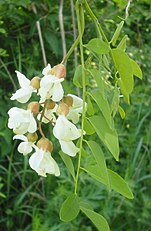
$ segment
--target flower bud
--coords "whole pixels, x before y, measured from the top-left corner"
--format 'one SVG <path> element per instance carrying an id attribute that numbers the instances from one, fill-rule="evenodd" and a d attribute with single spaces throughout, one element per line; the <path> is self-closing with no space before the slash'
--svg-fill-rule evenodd
<path id="1" fill-rule="evenodd" d="M 62 102 L 59 103 L 56 113 L 57 111 L 57 114 L 61 115 L 65 115 L 66 116 L 69 112 L 69 107 L 66 103 Z"/>
<path id="2" fill-rule="evenodd" d="M 63 102 L 69 106 L 69 107 L 73 105 L 73 98 L 70 96 L 64 96 L 62 100 L 62 102 Z"/>
<path id="3" fill-rule="evenodd" d="M 55 65 L 49 72 L 49 74 L 55 75 L 56 77 L 61 78 L 65 78 L 66 76 L 66 67 L 62 64 L 57 64 L 59 65 Z"/>
<path id="4" fill-rule="evenodd" d="M 36 132 L 34 133 L 29 133 L 27 134 L 27 138 L 29 142 L 33 142 L 37 141 L 38 137 L 37 133 Z"/>
<path id="5" fill-rule="evenodd" d="M 30 85 L 35 89 L 39 89 L 40 87 L 40 81 L 41 79 L 37 76 L 36 76 L 32 78 L 30 82 Z"/>
<path id="6" fill-rule="evenodd" d="M 30 104 L 29 102 L 27 109 L 28 107 L 28 111 L 29 109 L 33 114 L 35 117 L 39 112 L 40 104 L 37 102 L 32 102 Z"/>
<path id="7" fill-rule="evenodd" d="M 44 137 L 40 139 L 37 143 L 37 147 L 40 148 L 41 148 L 45 151 L 47 151 L 51 153 L 53 150 L 53 145 L 51 141 L 46 138 L 45 139 Z"/>
<path id="8" fill-rule="evenodd" d="M 46 109 L 48 110 L 53 109 L 55 107 L 56 103 L 50 99 L 47 100 Z"/>

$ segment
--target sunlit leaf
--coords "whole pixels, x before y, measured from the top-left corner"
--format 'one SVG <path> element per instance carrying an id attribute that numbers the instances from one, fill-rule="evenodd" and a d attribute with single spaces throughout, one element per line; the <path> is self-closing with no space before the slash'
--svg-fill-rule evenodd
<path id="1" fill-rule="evenodd" d="M 131 62 L 133 71 L 133 75 L 137 76 L 138 78 L 142 79 L 142 73 L 141 69 L 137 63 L 133 60 L 131 58 Z"/>
<path id="2" fill-rule="evenodd" d="M 84 45 L 87 46 L 85 47 L 92 51 L 96 53 L 97 54 L 105 54 L 109 53 L 110 49 L 109 45 L 105 42 L 98 38 L 93 38 L 95 39 L 91 39 L 88 44 Z"/>
<path id="3" fill-rule="evenodd" d="M 87 135 L 91 135 L 95 133 L 95 131 L 93 127 L 87 118 L 85 116 L 84 121 L 84 131 L 85 131 Z"/>
<path id="4" fill-rule="evenodd" d="M 132 92 L 134 84 L 133 75 L 133 71 L 131 61 L 127 54 L 125 52 L 118 48 L 114 49 L 112 49 L 112 54 L 115 65 L 116 68 L 119 74 L 120 78 L 118 81 L 118 83 L 125 98 L 128 103 L 129 103 L 129 94 Z"/>
<path id="5" fill-rule="evenodd" d="M 128 41 L 128 37 L 129 36 L 125 35 L 120 42 L 117 47 L 118 48 L 124 51 L 126 50 L 126 42 Z"/>

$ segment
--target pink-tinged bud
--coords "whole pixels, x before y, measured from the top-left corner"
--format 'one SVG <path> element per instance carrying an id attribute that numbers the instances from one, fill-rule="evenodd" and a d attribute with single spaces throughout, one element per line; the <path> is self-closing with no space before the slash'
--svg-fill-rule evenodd
<path id="1" fill-rule="evenodd" d="M 55 65 L 49 72 L 49 74 L 55 75 L 56 77 L 61 78 L 65 78 L 66 76 L 66 67 L 62 64 L 57 64 L 59 65 Z"/>
<path id="2" fill-rule="evenodd" d="M 64 96 L 62 100 L 62 102 L 63 102 L 69 106 L 70 108 L 73 104 L 73 98 L 70 96 Z"/>
<path id="3" fill-rule="evenodd" d="M 46 109 L 49 110 L 50 110 L 54 108 L 56 104 L 55 102 L 50 99 L 47 100 Z"/>
<path id="4" fill-rule="evenodd" d="M 59 103 L 56 113 L 57 111 L 57 114 L 61 115 L 65 115 L 66 116 L 69 112 L 69 107 L 66 103 L 62 102 Z"/>
<path id="5" fill-rule="evenodd" d="M 38 137 L 37 133 L 36 132 L 34 133 L 29 133 L 27 134 L 27 138 L 29 142 L 33 142 L 37 141 Z"/>
<path id="6" fill-rule="evenodd" d="M 40 83 L 41 79 L 37 76 L 36 76 L 32 78 L 30 82 L 30 85 L 35 89 L 39 89 L 40 87 Z"/>
<path id="7" fill-rule="evenodd" d="M 41 148 L 45 151 L 47 151 L 51 153 L 53 150 L 53 145 L 51 141 L 46 138 L 41 138 L 37 143 L 38 148 Z"/>
<path id="8" fill-rule="evenodd" d="M 29 109 L 33 114 L 34 116 L 38 115 L 40 106 L 41 105 L 37 102 L 33 102 L 29 103 L 27 109 L 28 107 L 28 111 Z"/>

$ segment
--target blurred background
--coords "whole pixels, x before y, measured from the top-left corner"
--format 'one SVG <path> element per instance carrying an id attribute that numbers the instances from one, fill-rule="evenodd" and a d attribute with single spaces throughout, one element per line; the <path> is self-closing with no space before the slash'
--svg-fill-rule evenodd
<path id="1" fill-rule="evenodd" d="M 73 182 L 62 161 L 57 153 L 60 149 L 57 143 L 55 148 L 57 161 L 61 169 L 61 176 L 58 178 L 49 175 L 47 178 L 41 178 L 35 172 L 31 170 L 28 164 L 28 157 L 24 157 L 17 152 L 17 143 L 12 140 L 13 133 L 7 127 L 7 112 L 11 107 L 20 105 L 10 100 L 12 94 L 18 86 L 15 70 L 19 70 L 23 73 L 30 79 L 34 76 L 39 75 L 44 67 L 44 62 L 36 22 L 39 21 L 41 28 L 47 62 L 53 65 L 61 62 L 63 57 L 62 40 L 59 19 L 59 12 L 62 1 L 46 0 L 38 0 L 34 1 L 28 0 L 0 0 L 0 231 L 79 231 L 92 231 L 96 230 L 92 223 L 81 213 L 73 222 L 67 223 L 61 222 L 59 218 L 59 210 L 62 203 L 73 189 Z M 123 101 L 122 105 L 126 113 L 125 119 L 123 121 L 118 114 L 116 120 L 116 126 L 118 131 L 120 143 L 120 162 L 116 163 L 113 159 L 107 162 L 109 167 L 117 172 L 128 181 L 134 193 L 134 200 L 130 200 L 126 199 L 114 192 L 108 192 L 105 187 L 94 181 L 88 176 L 84 174 L 81 175 L 81 195 L 96 211 L 105 216 L 109 223 L 112 231 L 151 231 L 151 77 L 150 73 L 151 69 L 151 0 L 136 0 L 131 2 L 128 17 L 123 28 L 121 37 L 126 33 L 129 38 L 127 51 L 131 57 L 139 63 L 143 72 L 143 80 L 135 79 L 135 87 L 131 97 L 131 105 L 126 105 Z M 111 39 L 117 25 L 125 15 L 125 8 L 127 4 L 127 0 L 88 0 L 89 4 L 96 15 L 104 30 L 109 39 Z M 66 50 L 68 50 L 73 42 L 76 34 L 75 27 L 76 27 L 72 0 L 64 0 L 63 11 Z M 80 62 L 79 54 L 77 49 L 77 56 L 72 55 L 68 61 L 67 66 L 67 77 L 64 83 L 65 92 L 77 94 L 77 91 L 72 82 L 76 63 Z M 95 26 L 87 14 L 86 17 L 86 26 L 84 38 L 85 43 L 96 36 Z"/>

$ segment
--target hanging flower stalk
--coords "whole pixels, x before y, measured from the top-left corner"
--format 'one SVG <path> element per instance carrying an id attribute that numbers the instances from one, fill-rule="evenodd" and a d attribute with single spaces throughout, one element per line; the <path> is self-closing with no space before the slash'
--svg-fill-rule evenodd
<path id="1" fill-rule="evenodd" d="M 31 154 L 29 161 L 30 167 L 38 173 L 38 175 L 46 177 L 46 174 L 53 174 L 56 176 L 60 176 L 60 171 L 58 165 L 52 156 L 53 146 L 52 142 L 46 137 L 42 128 L 42 124 L 49 124 L 53 126 L 53 134 L 59 141 L 62 151 L 66 154 L 73 157 L 79 152 L 79 150 L 74 141 L 78 139 L 81 135 L 81 129 L 77 128 L 75 124 L 79 122 L 80 113 L 82 113 L 83 100 L 75 95 L 69 94 L 65 96 L 63 88 L 61 83 L 64 81 L 66 74 L 66 69 L 63 64 L 59 64 L 51 68 L 50 63 L 42 70 L 43 77 L 41 78 L 36 76 L 30 80 L 24 75 L 18 71 L 16 71 L 20 89 L 18 90 L 12 95 L 11 100 L 16 100 L 21 103 L 27 103 L 31 98 L 33 94 L 37 94 L 40 100 L 28 102 L 27 110 L 16 107 L 11 108 L 8 112 L 9 117 L 8 126 L 15 134 L 14 138 L 22 141 L 18 147 L 18 151 L 24 155 Z"/>

